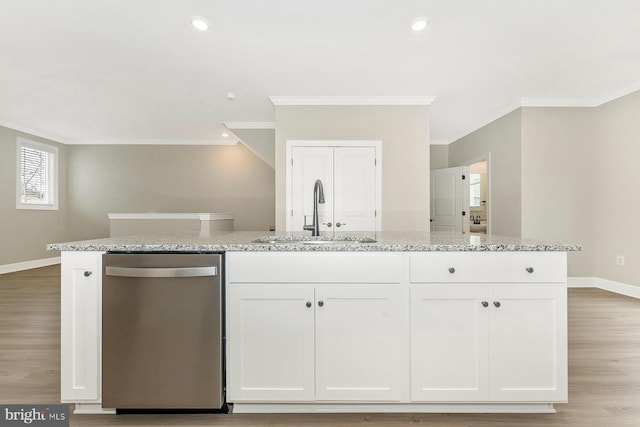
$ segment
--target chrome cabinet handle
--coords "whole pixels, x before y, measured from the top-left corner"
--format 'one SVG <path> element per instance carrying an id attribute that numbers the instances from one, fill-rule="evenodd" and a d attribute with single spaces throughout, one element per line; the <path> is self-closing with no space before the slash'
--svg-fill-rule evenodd
<path id="1" fill-rule="evenodd" d="M 328 227 L 332 227 L 332 223 L 330 222 L 326 223 L 322 223 L 322 225 L 326 225 Z"/>
<path id="2" fill-rule="evenodd" d="M 501 305 L 501 303 L 497 301 L 493 302 L 493 303 L 496 308 L 499 308 Z"/>
<path id="3" fill-rule="evenodd" d="M 109 266 L 105 270 L 106 276 L 132 277 L 141 278 L 147 277 L 156 278 L 194 277 L 217 276 L 217 266 L 203 267 L 166 268 L 141 268 L 125 267 Z"/>
<path id="4" fill-rule="evenodd" d="M 340 227 L 342 225 L 346 225 L 348 224 L 344 223 L 337 222 L 336 225 L 336 227 Z"/>
<path id="5" fill-rule="evenodd" d="M 312 303 L 310 302 L 306 302 L 306 307 L 308 308 L 312 307 Z"/>
<path id="6" fill-rule="evenodd" d="M 527 267 L 526 270 L 528 273 L 532 273 L 534 272 L 534 268 L 530 267 Z"/>
<path id="7" fill-rule="evenodd" d="M 322 300 L 318 302 L 318 306 L 321 307 L 323 307 L 324 303 Z"/>
<path id="8" fill-rule="evenodd" d="M 84 276 L 87 277 L 91 276 L 92 274 L 92 272 L 90 271 L 84 271 Z"/>
<path id="9" fill-rule="evenodd" d="M 483 307 L 486 307 L 484 308 L 488 307 L 489 303 L 486 301 L 482 301 L 481 303 Z"/>
<path id="10" fill-rule="evenodd" d="M 455 274 L 455 268 L 451 267 L 448 269 L 449 273 L 453 274 L 454 272 Z"/>

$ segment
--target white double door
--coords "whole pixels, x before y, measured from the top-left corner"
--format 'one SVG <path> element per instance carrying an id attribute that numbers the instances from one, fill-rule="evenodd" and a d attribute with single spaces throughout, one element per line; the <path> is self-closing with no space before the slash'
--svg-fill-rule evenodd
<path id="1" fill-rule="evenodd" d="M 314 205 L 314 186 L 317 179 L 322 182 L 325 204 L 318 204 L 318 214 L 321 231 L 376 231 L 377 218 L 376 201 L 378 197 L 376 146 L 293 146 L 291 149 L 290 178 L 291 197 L 288 212 L 290 216 L 287 225 L 287 231 L 302 231 L 305 224 L 312 224 Z"/>

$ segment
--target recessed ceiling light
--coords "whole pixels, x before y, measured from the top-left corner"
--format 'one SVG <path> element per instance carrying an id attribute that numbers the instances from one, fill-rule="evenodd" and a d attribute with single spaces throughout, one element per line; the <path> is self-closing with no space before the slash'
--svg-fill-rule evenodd
<path id="1" fill-rule="evenodd" d="M 230 135 L 226 132 L 224 132 L 220 135 L 224 138 L 228 138 L 229 136 Z"/>
<path id="2" fill-rule="evenodd" d="M 209 23 L 203 18 L 202 17 L 194 16 L 191 20 L 193 27 L 200 31 L 207 31 L 209 27 Z"/>
<path id="3" fill-rule="evenodd" d="M 427 19 L 422 17 L 414 20 L 411 26 L 412 31 L 417 32 L 419 32 L 423 30 L 427 27 Z"/>
<path id="4" fill-rule="evenodd" d="M 227 99 L 230 100 L 235 100 L 236 96 L 234 92 L 227 92 L 226 95 Z"/>

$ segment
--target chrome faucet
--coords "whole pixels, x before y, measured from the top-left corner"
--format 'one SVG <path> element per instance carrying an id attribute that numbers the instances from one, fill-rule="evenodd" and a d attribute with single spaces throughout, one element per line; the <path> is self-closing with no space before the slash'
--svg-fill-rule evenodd
<path id="1" fill-rule="evenodd" d="M 304 230 L 312 231 L 312 236 L 319 236 L 319 231 L 318 208 L 318 204 L 325 204 L 322 180 L 318 179 L 314 183 L 313 198 L 313 221 L 311 225 L 306 225 L 306 216 L 305 219 L 305 224 L 302 229 Z"/>

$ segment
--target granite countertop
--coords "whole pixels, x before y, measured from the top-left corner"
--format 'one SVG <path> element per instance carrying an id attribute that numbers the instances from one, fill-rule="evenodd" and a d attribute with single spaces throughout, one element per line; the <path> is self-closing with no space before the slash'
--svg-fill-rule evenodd
<path id="1" fill-rule="evenodd" d="M 323 234 L 319 237 L 312 237 L 307 233 L 274 233 L 255 231 L 212 232 L 209 237 L 201 237 L 195 234 L 161 234 L 118 237 L 52 244 L 47 245 L 47 250 L 70 251 L 152 252 L 221 252 L 254 251 L 318 251 L 325 252 L 348 251 L 372 252 L 387 251 L 403 252 L 416 251 L 581 251 L 582 245 L 550 242 L 543 242 L 503 236 L 468 233 L 464 234 L 440 231 L 436 232 L 396 232 Z M 301 239 L 307 240 L 306 245 L 289 241 Z M 368 244 L 366 239 L 372 239 L 376 241 Z M 262 240 L 262 243 L 255 243 L 256 239 Z M 318 240 L 327 241 L 318 244 Z"/>

